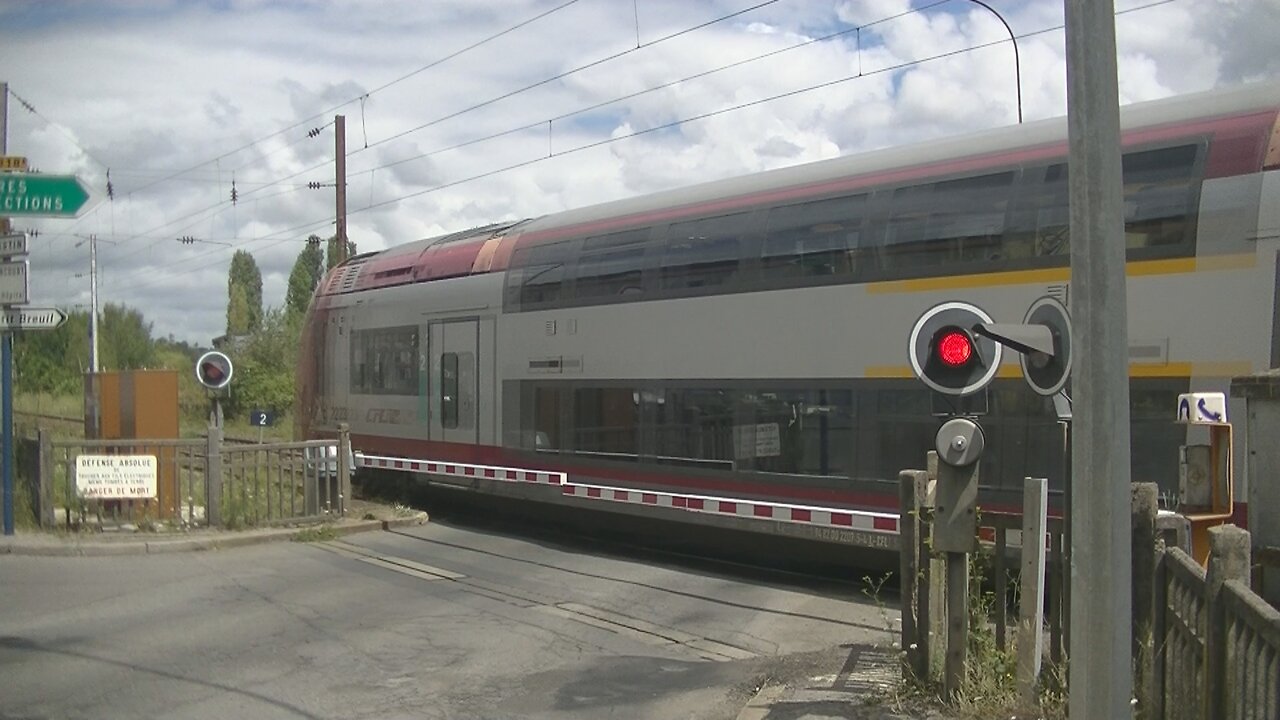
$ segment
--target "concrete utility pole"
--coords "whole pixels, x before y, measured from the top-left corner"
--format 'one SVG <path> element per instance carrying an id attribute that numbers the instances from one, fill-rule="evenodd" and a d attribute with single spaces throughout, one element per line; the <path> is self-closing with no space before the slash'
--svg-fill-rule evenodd
<path id="1" fill-rule="evenodd" d="M 336 239 L 337 243 L 336 258 L 336 264 L 340 264 L 347 259 L 348 247 L 346 213 L 346 176 L 345 153 L 345 115 L 335 115 L 335 161 L 336 169 L 335 173 L 336 199 Z"/>
<path id="2" fill-rule="evenodd" d="M 1131 661 L 1130 425 L 1124 225 L 1114 10 L 1113 0 L 1065 0 L 1068 95 L 1071 265 L 1071 313 L 1077 346 L 1073 368 L 1074 410 L 1072 462 L 1070 606 L 1070 718 L 1077 720 L 1132 718 L 1133 677 Z"/>
<path id="3" fill-rule="evenodd" d="M 96 377 L 100 370 L 98 346 L 98 301 L 96 273 L 96 234 L 90 234 L 88 239 L 90 260 L 90 276 L 91 306 L 90 329 L 90 370 Z"/>
<path id="4" fill-rule="evenodd" d="M 12 333 L 4 332 L 0 337 L 0 382 L 4 384 L 0 391 L 0 421 L 3 440 L 0 450 L 0 481 L 2 497 L 0 501 L 4 535 L 14 535 L 14 492 L 13 485 L 14 451 L 12 415 Z M 8 93 L 7 82 L 0 82 L 0 156 L 7 155 L 7 125 Z M 10 229 L 8 218 L 0 217 L 0 235 L 8 234 Z"/>

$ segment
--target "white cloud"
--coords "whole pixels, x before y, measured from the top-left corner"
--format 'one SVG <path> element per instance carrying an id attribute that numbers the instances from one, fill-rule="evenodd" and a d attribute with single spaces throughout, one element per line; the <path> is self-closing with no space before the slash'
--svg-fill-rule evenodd
<path id="1" fill-rule="evenodd" d="M 8 148 L 48 172 L 75 172 L 102 195 L 109 166 L 116 195 L 77 220 L 19 220 L 44 231 L 32 256 L 33 294 L 40 303 L 87 304 L 87 248 L 75 245 L 91 232 L 101 237 L 102 300 L 138 307 L 162 334 L 205 343 L 225 326 L 226 274 L 233 247 L 253 252 L 263 272 L 267 304 L 282 304 L 285 278 L 307 235 L 333 232 L 333 188 L 309 190 L 306 182 L 333 182 L 333 114 L 344 114 L 347 122 L 349 233 L 363 252 L 446 232 L 847 153 L 1010 124 L 1018 117 L 1012 48 L 998 19 L 975 3 L 934 4 L 925 0 L 785 0 L 685 34 L 677 33 L 750 6 L 738 0 L 701 3 L 659 0 L 638 5 L 585 0 L 432 67 L 428 65 L 555 6 L 540 0 L 381 3 L 377 13 L 352 0 L 279 3 L 262 0 L 150 3 L 105 0 L 90 4 L 25 3 L 0 5 L 0 64 L 13 91 L 40 110 L 39 117 L 11 102 Z M 1117 17 L 1121 99 L 1129 102 L 1280 74 L 1273 38 L 1280 34 L 1277 0 L 1179 0 Z M 1066 111 L 1063 38 L 1062 17 L 1061 0 L 988 0 L 1018 34 L 1023 114 L 1030 121 Z M 577 111 L 700 73 L 710 74 L 581 113 Z M 793 45 L 860 26 L 862 30 L 786 52 Z M 620 56 L 519 93 L 522 88 L 614 55 Z M 709 71 L 772 51 L 780 54 L 719 72 Z M 627 138 L 702 113 L 710 116 Z M 209 242 L 187 246 L 174 241 L 183 234 Z M 233 176 L 240 201 L 228 203 Z"/>

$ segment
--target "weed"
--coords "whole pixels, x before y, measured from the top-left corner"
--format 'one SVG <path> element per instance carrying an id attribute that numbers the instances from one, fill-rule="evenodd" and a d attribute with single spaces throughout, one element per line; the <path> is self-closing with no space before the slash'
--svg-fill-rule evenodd
<path id="1" fill-rule="evenodd" d="M 321 542 L 330 541 L 339 537 L 335 529 L 331 525 L 325 524 L 319 526 L 307 528 L 299 531 L 292 537 L 292 541 L 297 542 Z"/>

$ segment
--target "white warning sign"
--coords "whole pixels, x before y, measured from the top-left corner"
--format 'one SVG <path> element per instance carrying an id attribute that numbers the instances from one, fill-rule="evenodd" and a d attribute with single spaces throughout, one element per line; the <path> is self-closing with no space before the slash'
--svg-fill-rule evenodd
<path id="1" fill-rule="evenodd" d="M 78 495 L 86 499 L 147 499 L 157 497 L 157 464 L 155 455 L 79 455 L 76 464 L 76 483 Z"/>

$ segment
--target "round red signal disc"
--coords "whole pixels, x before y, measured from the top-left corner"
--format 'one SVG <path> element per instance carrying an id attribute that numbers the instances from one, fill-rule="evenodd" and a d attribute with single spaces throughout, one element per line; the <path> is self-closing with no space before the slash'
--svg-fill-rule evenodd
<path id="1" fill-rule="evenodd" d="M 940 339 L 938 347 L 939 357 L 944 364 L 953 367 L 959 367 L 969 362 L 973 354 L 973 346 L 970 338 L 964 333 L 957 331 L 947 333 Z"/>

